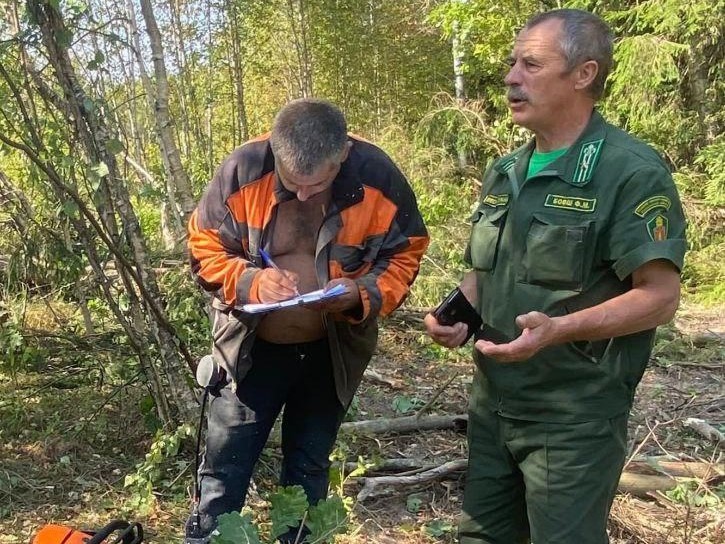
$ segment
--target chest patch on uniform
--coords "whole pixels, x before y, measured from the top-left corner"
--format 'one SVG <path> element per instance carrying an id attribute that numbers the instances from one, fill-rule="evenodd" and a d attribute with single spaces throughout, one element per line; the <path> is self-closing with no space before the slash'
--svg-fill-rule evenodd
<path id="1" fill-rule="evenodd" d="M 499 207 L 504 206 L 508 203 L 510 195 L 508 194 L 500 194 L 496 195 L 492 194 L 487 194 L 484 198 L 482 202 L 484 204 L 493 207 Z"/>
<path id="2" fill-rule="evenodd" d="M 663 209 L 667 211 L 671 206 L 671 201 L 667 196 L 661 195 L 657 195 L 646 199 L 636 206 L 634 213 L 638 216 L 643 218 L 650 212 L 656 209 Z"/>
<path id="3" fill-rule="evenodd" d="M 668 218 L 662 214 L 658 214 L 648 221 L 646 225 L 648 233 L 651 239 L 656 242 L 666 240 L 668 235 Z"/>
<path id="4" fill-rule="evenodd" d="M 564 209 L 587 213 L 593 212 L 596 206 L 597 199 L 592 199 L 575 197 L 552 194 L 547 194 L 544 206 L 548 207 Z"/>
<path id="5" fill-rule="evenodd" d="M 572 180 L 573 185 L 583 185 L 589 182 L 594 172 L 594 168 L 604 140 L 600 139 L 582 144 L 576 168 Z"/>

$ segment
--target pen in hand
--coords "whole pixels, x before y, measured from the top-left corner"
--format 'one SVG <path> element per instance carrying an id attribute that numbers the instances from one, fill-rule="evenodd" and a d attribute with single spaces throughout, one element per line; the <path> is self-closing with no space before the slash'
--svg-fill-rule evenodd
<path id="1" fill-rule="evenodd" d="M 286 276 L 286 275 L 274 262 L 271 257 L 264 249 L 260 247 L 259 250 L 262 259 L 266 265 Z M 299 296 L 300 294 L 296 286 L 294 289 L 295 296 Z"/>

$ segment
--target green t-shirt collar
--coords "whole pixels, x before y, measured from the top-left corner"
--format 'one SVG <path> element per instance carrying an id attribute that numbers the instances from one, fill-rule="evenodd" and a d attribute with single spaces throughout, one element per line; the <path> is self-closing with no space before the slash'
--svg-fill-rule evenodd
<path id="1" fill-rule="evenodd" d="M 562 155 L 531 177 L 546 176 L 555 176 L 572 185 L 579 186 L 586 185 L 592 178 L 606 138 L 606 125 L 604 120 L 597 110 L 594 110 L 587 126 L 577 141 Z M 498 171 L 505 174 L 510 168 L 515 168 L 518 179 L 524 179 L 530 160 L 535 148 L 535 140 L 533 139 L 508 155 L 501 158 L 493 167 Z"/>
<path id="2" fill-rule="evenodd" d="M 535 175 L 545 168 L 548 165 L 566 153 L 569 147 L 563 148 L 547 152 L 539 152 L 534 150 L 529 161 L 527 173 L 527 179 Z"/>

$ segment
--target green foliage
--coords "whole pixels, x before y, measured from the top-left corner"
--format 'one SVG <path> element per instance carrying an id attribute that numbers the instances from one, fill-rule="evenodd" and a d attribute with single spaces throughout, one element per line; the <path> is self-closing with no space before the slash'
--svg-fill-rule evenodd
<path id="1" fill-rule="evenodd" d="M 326 500 L 322 501 L 309 509 L 306 524 L 310 532 L 306 539 L 308 543 L 317 543 L 332 542 L 334 539 L 334 535 L 344 532 L 347 522 L 347 512 L 342 498 L 337 495 L 333 495 Z"/>
<path id="2" fill-rule="evenodd" d="M 454 525 L 450 521 L 435 519 L 425 525 L 425 530 L 426 534 L 436 538 L 440 538 L 448 534 L 452 534 L 455 529 Z"/>
<path id="3" fill-rule="evenodd" d="M 696 479 L 687 479 L 682 481 L 674 488 L 665 492 L 665 495 L 674 502 L 693 507 L 700 507 L 719 508 L 725 501 L 725 484 L 721 483 L 712 489 L 703 484 Z"/>
<path id="4" fill-rule="evenodd" d="M 163 246 L 161 235 L 162 231 L 161 226 L 161 207 L 158 201 L 158 198 L 153 191 L 149 191 L 141 197 L 141 196 L 134 198 L 134 205 L 144 237 L 148 241 L 148 245 L 152 250 L 159 251 Z"/>
<path id="5" fill-rule="evenodd" d="M 672 135 L 689 135 L 693 128 L 689 124 L 692 120 L 689 114 L 678 107 L 679 95 L 678 85 L 680 77 L 679 65 L 682 57 L 688 50 L 687 46 L 668 40 L 658 35 L 647 34 L 624 37 L 619 41 L 615 50 L 615 61 L 617 68 L 609 78 L 609 94 L 605 110 L 607 117 L 612 121 L 665 149 L 675 143 L 682 144 L 672 140 Z M 661 126 L 667 126 L 672 129 L 663 134 Z"/>
<path id="6" fill-rule="evenodd" d="M 703 173 L 700 179 L 702 183 L 698 186 L 702 192 L 702 197 L 707 204 L 714 206 L 725 206 L 725 135 L 721 134 L 713 143 L 701 149 L 695 158 L 693 164 L 700 169 Z M 691 186 L 690 190 L 697 190 Z"/>
<path id="7" fill-rule="evenodd" d="M 269 497 L 269 501 L 271 509 L 270 514 L 270 519 L 272 523 L 271 536 L 275 538 L 285 533 L 290 528 L 297 526 L 304 515 L 309 506 L 304 489 L 300 486 L 296 485 L 279 489 Z"/>
<path id="8" fill-rule="evenodd" d="M 682 274 L 684 289 L 692 294 L 695 301 L 708 305 L 725 304 L 725 269 L 723 265 L 723 257 L 725 249 L 725 240 L 715 244 L 710 244 L 698 251 L 690 251 L 686 256 L 685 266 Z"/>
<path id="9" fill-rule="evenodd" d="M 259 533 L 251 518 L 251 514 L 242 514 L 235 512 L 223 514 L 218 518 L 218 527 L 211 539 L 211 544 L 261 544 Z"/>
<path id="10" fill-rule="evenodd" d="M 666 367 L 685 361 L 692 363 L 710 364 L 714 361 L 721 360 L 723 355 L 723 348 L 722 343 L 715 335 L 710 340 L 698 338 L 696 346 L 693 338 L 680 332 L 672 323 L 657 328 L 655 343 L 651 357 L 658 365 Z"/>
<path id="11" fill-rule="evenodd" d="M 292 486 L 279 489 L 269 497 L 271 529 L 267 531 L 259 528 L 263 525 L 261 521 L 256 522 L 249 513 L 231 513 L 220 516 L 218 526 L 211 539 L 211 544 L 258 544 L 274 542 L 278 536 L 303 523 L 310 532 L 300 543 L 321 544 L 333 542 L 336 534 L 340 534 L 345 530 L 347 519 L 346 510 L 341 497 L 333 496 L 313 506 L 309 506 L 302 486 Z"/>
<path id="12" fill-rule="evenodd" d="M 392 402 L 392 407 L 395 413 L 400 414 L 406 414 L 415 410 L 421 407 L 426 403 L 423 400 L 416 397 L 412 397 L 405 395 L 396 395 Z"/>
<path id="13" fill-rule="evenodd" d="M 148 513 L 155 503 L 154 490 L 158 485 L 168 489 L 173 482 L 163 477 L 167 474 L 167 464 L 170 459 L 177 455 L 184 439 L 193 437 L 193 429 L 189 424 L 180 425 L 173 433 L 158 432 L 143 462 L 136 465 L 136 472 L 126 475 L 123 485 L 131 490 L 130 507 L 141 512 Z"/>
<path id="14" fill-rule="evenodd" d="M 410 495 L 406 499 L 406 510 L 411 513 L 416 513 L 420 512 L 423 506 L 423 497 L 419 494 L 415 493 Z"/>
<path id="15" fill-rule="evenodd" d="M 14 374 L 28 362 L 32 357 L 32 353 L 26 344 L 23 336 L 17 324 L 6 311 L 0 314 L 0 369 Z"/>
<path id="16" fill-rule="evenodd" d="M 338 439 L 337 444 L 330 457 L 333 462 L 329 471 L 329 476 L 330 488 L 335 495 L 341 498 L 344 507 L 347 512 L 351 512 L 354 504 L 353 498 L 345 495 L 344 490 L 344 486 L 349 479 L 364 475 L 369 469 L 375 466 L 375 461 L 366 461 L 362 456 L 358 456 L 356 467 L 348 473 L 346 470 L 346 462 L 353 454 L 353 445 L 347 439 L 354 440 L 354 437 L 343 436 Z"/>
<path id="17" fill-rule="evenodd" d="M 208 316 L 205 310 L 205 303 L 204 294 L 194 282 L 184 266 L 163 272 L 158 278 L 160 289 L 165 299 L 167 315 L 176 332 L 192 349 L 193 353 L 206 353 L 209 348 L 209 323 Z"/>
<path id="18" fill-rule="evenodd" d="M 506 0 L 494 3 L 487 0 L 449 0 L 439 3 L 430 11 L 429 21 L 440 28 L 444 37 L 448 39 L 458 38 L 464 62 L 463 69 L 469 83 L 468 97 L 479 93 L 493 104 L 498 94 L 497 109 L 502 109 L 504 104 L 500 96 L 500 87 L 506 68 L 505 60 L 512 46 L 515 34 L 529 16 L 540 9 L 540 3 L 530 0 Z M 487 92 L 496 88 L 496 92 Z"/>

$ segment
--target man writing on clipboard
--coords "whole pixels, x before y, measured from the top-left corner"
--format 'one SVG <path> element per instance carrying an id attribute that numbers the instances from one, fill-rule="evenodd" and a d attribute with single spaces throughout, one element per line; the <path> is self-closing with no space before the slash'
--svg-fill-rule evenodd
<path id="1" fill-rule="evenodd" d="M 214 295 L 213 355 L 225 378 L 210 401 L 206 450 L 200 472 L 200 499 L 186 525 L 186 544 L 207 542 L 220 514 L 239 510 L 243 505 L 252 472 L 272 427 L 283 406 L 281 485 L 302 485 L 311 505 L 327 497 L 329 458 L 340 424 L 371 357 L 377 341 L 377 318 L 395 310 L 402 303 L 417 273 L 429 239 L 410 186 L 390 158 L 375 145 L 348 134 L 343 113 L 327 101 L 301 98 L 286 105 L 276 116 L 271 133 L 241 145 L 224 161 L 206 190 L 189 224 L 189 247 L 192 270 L 199 284 Z M 309 305 L 281 309 L 262 315 L 242 312 L 244 303 L 273 303 L 322 288 L 328 288 L 342 284 L 346 293 Z M 298 531 L 293 529 L 279 540 L 292 542 Z"/>

